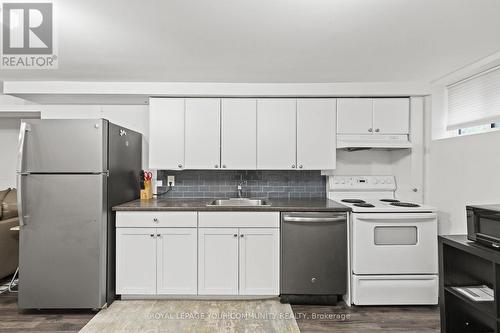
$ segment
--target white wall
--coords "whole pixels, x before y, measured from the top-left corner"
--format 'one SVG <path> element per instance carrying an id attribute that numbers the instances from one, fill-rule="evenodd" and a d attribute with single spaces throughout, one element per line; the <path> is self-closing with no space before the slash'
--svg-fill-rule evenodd
<path id="1" fill-rule="evenodd" d="M 38 112 L 35 112 L 37 107 L 32 103 L 16 97 L 0 94 L 0 190 L 9 187 L 16 187 L 17 145 L 19 129 L 21 117 L 27 118 L 30 117 L 39 117 Z M 0 86 L 3 84 L 0 80 Z"/>
<path id="2" fill-rule="evenodd" d="M 0 190 L 9 187 L 15 187 L 16 185 L 17 150 L 17 145 L 20 122 L 20 118 L 4 118 L 0 117 Z"/>
<path id="3" fill-rule="evenodd" d="M 41 119 L 81 119 L 104 118 L 118 125 L 125 127 L 143 134 L 143 155 L 142 159 L 144 169 L 148 164 L 149 132 L 149 126 L 148 105 L 62 105 L 43 105 L 41 108 Z"/>
<path id="4" fill-rule="evenodd" d="M 466 224 L 465 205 L 470 204 L 477 204 L 500 203 L 500 131 L 463 136 L 457 136 L 457 131 L 447 131 L 446 126 L 447 116 L 446 85 L 450 84 L 500 63 L 500 52 L 465 67 L 441 79 L 435 83 L 432 89 L 432 115 L 431 132 L 428 136 L 432 138 L 430 145 L 428 172 L 428 203 L 438 208 L 439 218 L 439 234 L 466 234 Z"/>
<path id="5" fill-rule="evenodd" d="M 430 203 L 439 208 L 439 230 L 441 234 L 461 234 L 466 233 L 466 224 L 465 205 L 470 204 L 483 204 L 500 203 L 500 131 L 492 132 L 433 141 L 431 145 L 430 183 Z"/>

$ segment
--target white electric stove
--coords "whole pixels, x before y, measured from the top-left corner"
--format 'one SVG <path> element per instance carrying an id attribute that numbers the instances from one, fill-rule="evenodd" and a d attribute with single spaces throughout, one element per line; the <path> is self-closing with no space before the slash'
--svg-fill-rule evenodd
<path id="1" fill-rule="evenodd" d="M 349 231 L 350 261 L 350 293 L 345 301 L 358 305 L 403 305 L 438 304 L 438 289 L 437 216 L 435 208 L 417 203 L 400 201 L 394 196 L 397 186 L 395 176 L 331 176 L 329 180 L 329 198 L 352 208 Z"/>

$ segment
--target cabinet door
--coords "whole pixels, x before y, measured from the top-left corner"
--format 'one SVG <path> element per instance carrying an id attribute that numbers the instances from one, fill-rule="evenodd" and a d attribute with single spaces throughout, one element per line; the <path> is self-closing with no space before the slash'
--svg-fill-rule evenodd
<path id="1" fill-rule="evenodd" d="M 184 99 L 176 98 L 150 98 L 149 105 L 149 163 L 149 167 L 153 169 L 182 169 L 184 164 L 184 131 L 185 103 Z"/>
<path id="2" fill-rule="evenodd" d="M 296 169 L 296 99 L 257 99 L 257 169 Z"/>
<path id="3" fill-rule="evenodd" d="M 257 136 L 256 132 L 257 122 L 256 99 L 222 99 L 222 128 L 221 163 L 223 168 L 248 170 L 249 169 L 256 169 L 257 147 Z"/>
<path id="4" fill-rule="evenodd" d="M 121 295 L 130 294 L 156 294 L 156 243 L 155 228 L 116 228 L 116 293 Z"/>
<path id="5" fill-rule="evenodd" d="M 323 170 L 334 169 L 336 165 L 336 99 L 297 99 L 297 165 L 299 169 L 312 170 Z"/>
<path id="6" fill-rule="evenodd" d="M 373 106 L 373 126 L 375 134 L 409 134 L 409 98 L 388 98 L 386 99 L 374 99 Z"/>
<path id="7" fill-rule="evenodd" d="M 373 134 L 373 100 L 369 98 L 343 98 L 337 100 L 337 130 L 338 134 Z"/>
<path id="8" fill-rule="evenodd" d="M 279 295 L 279 229 L 275 228 L 262 229 L 244 228 L 240 228 L 240 259 L 239 263 L 240 267 L 240 295 Z"/>
<path id="9" fill-rule="evenodd" d="M 200 98 L 196 99 L 186 99 L 185 130 L 185 164 L 187 169 L 214 169 L 219 168 L 220 162 L 220 99 L 206 98 Z"/>
<path id="10" fill-rule="evenodd" d="M 199 228 L 199 256 L 198 279 L 198 295 L 238 295 L 238 229 L 234 228 Z"/>
<path id="11" fill-rule="evenodd" d="M 157 228 L 157 294 L 172 294 L 197 295 L 197 228 Z"/>

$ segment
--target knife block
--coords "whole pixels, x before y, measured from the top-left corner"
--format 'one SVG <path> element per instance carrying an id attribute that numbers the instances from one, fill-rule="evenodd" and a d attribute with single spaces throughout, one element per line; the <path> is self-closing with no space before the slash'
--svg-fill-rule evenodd
<path id="1" fill-rule="evenodd" d="M 144 189 L 141 189 L 140 194 L 140 199 L 143 200 L 148 200 L 153 198 L 152 184 L 151 180 L 145 180 L 144 183 Z"/>

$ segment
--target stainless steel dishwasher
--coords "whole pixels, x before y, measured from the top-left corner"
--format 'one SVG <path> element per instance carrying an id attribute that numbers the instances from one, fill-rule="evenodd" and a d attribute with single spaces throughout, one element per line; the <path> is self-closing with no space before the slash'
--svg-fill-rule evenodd
<path id="1" fill-rule="evenodd" d="M 285 303 L 306 304 L 336 304 L 339 296 L 346 294 L 347 284 L 347 213 L 323 212 L 291 212 L 281 214 L 281 302 Z"/>

